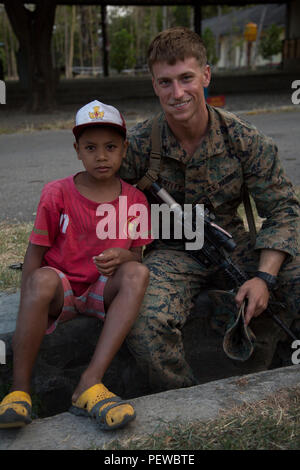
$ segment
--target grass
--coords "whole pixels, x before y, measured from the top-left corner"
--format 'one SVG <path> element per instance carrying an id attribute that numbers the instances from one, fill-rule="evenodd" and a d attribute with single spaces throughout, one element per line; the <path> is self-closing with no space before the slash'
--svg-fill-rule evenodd
<path id="1" fill-rule="evenodd" d="M 185 424 L 171 423 L 165 428 L 149 436 L 132 438 L 122 442 L 116 440 L 106 445 L 105 450 L 212 450 L 295 450 L 300 448 L 300 387 L 282 390 L 269 398 L 250 404 L 246 403 L 227 412 L 222 412 L 218 418 L 207 422 L 196 422 Z"/>
<path id="2" fill-rule="evenodd" d="M 47 121 L 36 123 L 32 122 L 30 123 L 23 123 L 17 126 L 13 127 L 0 127 L 0 134 L 9 134 L 21 132 L 22 133 L 30 133 L 35 131 L 46 130 L 71 130 L 74 125 L 74 120 L 53 120 L 53 122 L 45 120 Z"/>
<path id="3" fill-rule="evenodd" d="M 0 291 L 14 291 L 18 289 L 20 285 L 21 275 L 21 271 L 10 269 L 9 266 L 16 263 L 23 262 L 24 257 L 28 243 L 28 238 L 32 228 L 32 223 L 22 223 L 16 224 L 4 222 L 0 222 Z"/>

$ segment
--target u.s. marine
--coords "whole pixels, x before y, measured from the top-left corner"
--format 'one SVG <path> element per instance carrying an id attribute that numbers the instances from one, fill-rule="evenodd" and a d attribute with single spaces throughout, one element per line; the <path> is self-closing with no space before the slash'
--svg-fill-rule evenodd
<path id="1" fill-rule="evenodd" d="M 281 314 L 288 325 L 299 314 L 300 296 L 300 274 L 299 241 L 300 215 L 299 203 L 291 183 L 284 171 L 279 159 L 276 145 L 252 125 L 233 114 L 206 104 L 204 89 L 210 84 L 211 72 L 207 63 L 205 47 L 199 36 L 190 30 L 180 27 L 169 29 L 158 34 L 149 47 L 148 60 L 154 90 L 160 101 L 162 111 L 158 118 L 158 136 L 161 157 L 157 174 L 159 183 L 181 204 L 188 203 L 193 204 L 202 203 L 216 215 L 216 223 L 232 234 L 237 244 L 233 259 L 250 274 L 250 279 L 241 286 L 234 299 L 239 307 L 246 298 L 248 303 L 245 318 L 257 337 L 255 353 L 247 362 L 257 371 L 269 367 L 278 341 L 282 335 L 282 330 L 263 313 L 268 305 L 270 290 L 273 284 L 278 283 L 278 296 L 287 307 Z M 185 359 L 181 331 L 186 321 L 196 295 L 217 279 L 215 266 L 208 268 L 200 265 L 184 252 L 184 244 L 177 240 L 157 240 L 150 246 L 144 261 L 150 271 L 150 282 L 138 317 L 127 339 L 131 350 L 142 368 L 147 374 L 150 385 L 155 391 L 194 385 L 198 382 Z M 139 182 L 149 167 L 153 140 L 151 135 L 155 119 L 150 119 L 133 127 L 129 134 L 129 147 L 121 168 L 121 177 L 133 184 Z M 245 187 L 252 196 L 263 223 L 253 244 L 236 210 L 242 201 Z"/>

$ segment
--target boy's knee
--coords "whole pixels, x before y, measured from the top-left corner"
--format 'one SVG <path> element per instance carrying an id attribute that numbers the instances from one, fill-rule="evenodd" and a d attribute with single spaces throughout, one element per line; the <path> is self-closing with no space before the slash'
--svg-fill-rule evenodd
<path id="1" fill-rule="evenodd" d="M 26 286 L 27 290 L 35 294 L 43 295 L 50 298 L 54 295 L 60 282 L 60 280 L 57 274 L 54 270 L 50 269 L 42 268 L 38 268 L 29 275 Z"/>
<path id="2" fill-rule="evenodd" d="M 147 285 L 149 281 L 149 269 L 144 265 L 138 262 L 132 261 L 133 262 L 124 263 L 122 273 L 122 282 L 126 284 L 126 286 L 132 286 L 134 287 Z"/>

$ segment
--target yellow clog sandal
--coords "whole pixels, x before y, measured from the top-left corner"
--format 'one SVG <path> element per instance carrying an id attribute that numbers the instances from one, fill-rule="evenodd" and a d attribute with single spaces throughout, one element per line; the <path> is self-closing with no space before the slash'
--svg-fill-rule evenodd
<path id="1" fill-rule="evenodd" d="M 112 430 L 124 427 L 126 424 L 134 419 L 136 415 L 135 411 L 131 404 L 122 400 L 121 398 L 112 393 L 101 383 L 93 386 L 83 392 L 69 410 L 73 414 L 80 416 L 88 416 L 96 420 L 97 423 L 102 430 Z"/>
<path id="2" fill-rule="evenodd" d="M 0 428 L 6 428 L 21 427 L 27 424 L 31 423 L 31 414 L 32 404 L 31 400 L 30 395 L 25 392 L 21 391 L 14 391 L 5 396 L 0 405 Z"/>

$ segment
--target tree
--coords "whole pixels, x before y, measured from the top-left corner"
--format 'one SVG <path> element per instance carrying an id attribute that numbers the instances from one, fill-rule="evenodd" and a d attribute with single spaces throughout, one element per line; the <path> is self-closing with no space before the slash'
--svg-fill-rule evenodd
<path id="1" fill-rule="evenodd" d="M 120 73 L 123 69 L 128 68 L 132 68 L 135 64 L 135 60 L 134 56 L 132 52 L 131 44 L 133 40 L 132 36 L 126 29 L 122 29 L 114 34 L 112 39 L 110 55 L 111 65 L 114 68 Z"/>
<path id="2" fill-rule="evenodd" d="M 4 7 L 0 6 L 1 19 L 0 38 L 0 62 L 2 65 L 4 76 L 15 79 L 17 77 L 16 54 L 17 46 L 17 41 L 11 27 L 10 23 L 4 10 Z"/>
<path id="3" fill-rule="evenodd" d="M 15 34 L 19 42 L 18 60 L 19 72 L 19 76 L 23 74 L 24 81 L 23 82 L 28 91 L 28 109 L 34 111 L 51 109 L 54 102 L 56 80 L 52 64 L 51 49 L 51 39 L 54 22 L 56 5 L 53 0 L 37 0 L 36 5 L 30 9 L 24 5 L 22 0 L 4 0 L 5 8 Z"/>
<path id="4" fill-rule="evenodd" d="M 210 28 L 206 28 L 203 33 L 202 36 L 206 49 L 208 62 L 212 65 L 216 64 L 218 60 L 218 58 L 216 54 L 216 43 L 214 35 L 211 30 Z"/>
<path id="5" fill-rule="evenodd" d="M 272 57 L 282 51 L 282 40 L 280 39 L 280 35 L 282 32 L 282 28 L 274 24 L 272 24 L 265 32 L 262 37 L 260 41 L 259 49 L 260 53 L 264 59 L 272 61 Z"/>
<path id="6" fill-rule="evenodd" d="M 71 21 L 70 28 L 68 27 L 67 8 L 65 6 L 65 74 L 66 78 L 72 78 L 72 70 L 74 54 L 74 38 L 76 22 L 76 5 L 72 5 L 71 10 Z"/>

